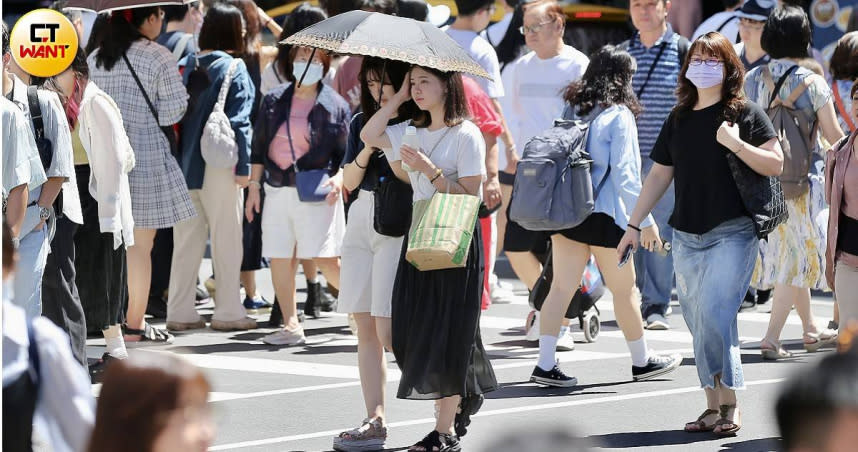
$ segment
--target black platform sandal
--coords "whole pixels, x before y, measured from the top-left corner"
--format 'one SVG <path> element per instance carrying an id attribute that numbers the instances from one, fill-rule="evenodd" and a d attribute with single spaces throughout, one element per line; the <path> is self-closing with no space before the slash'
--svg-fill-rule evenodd
<path id="1" fill-rule="evenodd" d="M 410 452 L 460 452 L 461 448 L 460 441 L 456 435 L 438 433 L 440 432 L 433 430 L 420 441 L 411 446 L 408 450 Z"/>

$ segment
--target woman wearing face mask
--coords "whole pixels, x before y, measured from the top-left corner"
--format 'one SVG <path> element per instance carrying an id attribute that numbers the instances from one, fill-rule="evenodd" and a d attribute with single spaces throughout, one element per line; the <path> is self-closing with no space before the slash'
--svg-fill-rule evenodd
<path id="1" fill-rule="evenodd" d="M 296 83 L 281 85 L 264 97 L 254 129 L 251 160 L 252 168 L 249 193 L 245 211 L 248 220 L 252 221 L 259 213 L 261 184 L 265 182 L 266 204 L 262 218 L 263 256 L 269 258 L 274 287 L 283 315 L 285 328 L 265 337 L 264 342 L 274 345 L 295 345 L 304 343 L 305 337 L 296 312 L 294 269 L 297 259 L 313 259 L 331 283 L 338 287 L 340 269 L 339 258 L 345 227 L 345 216 L 341 199 L 342 175 L 338 170 L 345 151 L 350 110 L 344 99 L 321 81 L 329 67 L 330 55 L 304 47 L 292 47 L 291 54 Z M 297 187 L 296 165 L 298 171 L 328 170 L 330 178 L 318 188 L 329 192 L 323 202 L 301 201 Z"/>
<path id="2" fill-rule="evenodd" d="M 338 312 L 353 314 L 358 328 L 358 360 L 367 415 L 360 427 L 344 432 L 334 438 L 334 449 L 344 451 L 378 449 L 384 448 L 387 432 L 385 410 L 386 362 L 383 349 L 391 350 L 391 296 L 403 238 L 381 235 L 374 228 L 375 190 L 383 180 L 396 177 L 381 149 L 364 146 L 358 135 L 366 122 L 380 108 L 387 104 L 404 83 L 409 69 L 408 64 L 367 57 L 363 59 L 359 77 L 361 84 L 361 112 L 356 114 L 351 122 L 347 147 L 344 159 L 344 187 L 353 201 L 349 209 L 342 255 L 342 288 L 338 304 Z M 387 123 L 395 124 L 411 117 L 415 107 L 413 102 L 406 102 L 395 111 Z M 400 212 L 406 217 L 410 212 Z"/>
<path id="3" fill-rule="evenodd" d="M 820 136 L 830 143 L 835 143 L 844 135 L 838 122 L 830 88 L 823 77 L 801 65 L 807 58 L 811 35 L 810 20 L 800 7 L 786 6 L 775 10 L 769 17 L 762 32 L 761 43 L 773 60 L 767 64 L 751 71 L 746 75 L 745 93 L 749 100 L 765 108 L 769 106 L 775 84 L 783 78 L 777 97 L 782 101 L 789 102 L 790 96 L 802 90 L 792 104 L 811 124 L 809 141 L 814 147 L 808 150 L 810 155 L 800 155 L 796 149 L 807 150 L 805 143 L 793 144 L 793 159 L 810 159 L 810 168 L 804 180 L 807 191 L 786 200 L 788 219 L 770 234 L 767 241 L 761 243 L 761 256 L 755 269 L 753 281 L 756 288 L 774 288 L 770 321 L 760 346 L 762 358 L 775 360 L 792 356 L 781 346 L 780 336 L 793 305 L 802 322 L 804 348 L 810 352 L 836 342 L 837 334 L 835 330 L 819 327 L 811 309 L 811 289 L 830 290 L 825 280 L 825 251 L 826 236 L 825 225 L 816 220 L 827 208 L 824 198 L 823 158 L 821 146 L 817 145 Z M 790 168 L 791 160 L 786 160 L 785 167 Z M 781 180 L 789 190 L 788 182 Z"/>
<path id="4" fill-rule="evenodd" d="M 392 296 L 392 329 L 393 351 L 402 373 L 397 398 L 436 401 L 437 416 L 434 430 L 408 450 L 413 451 L 460 451 L 459 437 L 465 433 L 470 417 L 480 407 L 483 393 L 496 389 L 497 383 L 479 334 L 479 320 L 483 282 L 482 243 L 479 224 L 476 224 L 466 264 L 463 268 L 428 271 L 419 271 L 404 258 L 407 246 L 403 245 Z M 480 196 L 485 175 L 485 144 L 478 128 L 466 118 L 468 111 L 460 74 L 415 66 L 410 73 L 410 79 L 365 125 L 359 136 L 368 147 L 383 148 L 395 172 L 401 171 L 403 162 L 412 170 L 407 174 L 416 200 L 429 200 L 437 191 Z M 412 119 L 422 146 L 420 150 L 401 144 L 408 121 L 388 127 L 388 122 L 401 105 L 413 98 L 420 111 Z"/>
<path id="5" fill-rule="evenodd" d="M 685 425 L 687 432 L 713 431 L 719 435 L 733 435 L 742 427 L 734 391 L 744 388 L 737 324 L 737 312 L 749 285 L 758 245 L 753 222 L 747 213 L 727 161 L 728 151 L 762 176 L 776 176 L 782 172 L 783 156 L 770 120 L 760 107 L 744 98 L 742 64 L 728 40 L 718 32 L 709 32 L 693 43 L 679 77 L 678 103 L 665 122 L 652 153 L 655 163 L 645 182 L 629 221 L 629 226 L 618 247 L 619 254 L 628 246 L 639 247 L 641 223 L 673 181 L 675 185 L 676 204 L 669 223 L 675 228 L 673 248 L 678 293 L 684 319 L 693 337 L 694 354 L 699 378 L 705 392 L 707 408 L 696 420 Z"/>
<path id="6" fill-rule="evenodd" d="M 152 41 L 160 34 L 164 13 L 157 7 L 143 7 L 113 11 L 94 35 L 95 42 L 90 44 L 96 49 L 87 57 L 92 79 L 119 107 L 127 134 L 135 154 L 136 164 L 129 174 L 132 212 L 135 225 L 134 246 L 128 247 L 128 309 L 124 331 L 126 343 L 147 344 L 172 343 L 172 335 L 145 322 L 144 315 L 147 307 L 151 276 L 151 252 L 156 230 L 170 227 L 196 215 L 181 169 L 171 151 L 170 141 L 167 134 L 173 134 L 173 129 L 167 127 L 179 121 L 187 109 L 188 95 L 180 76 L 176 59 L 166 48 Z"/>

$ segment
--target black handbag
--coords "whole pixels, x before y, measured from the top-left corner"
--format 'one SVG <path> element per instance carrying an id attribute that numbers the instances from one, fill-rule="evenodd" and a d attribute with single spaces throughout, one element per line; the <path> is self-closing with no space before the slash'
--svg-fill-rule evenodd
<path id="1" fill-rule="evenodd" d="M 171 153 L 174 157 L 178 158 L 180 153 L 178 139 L 172 125 L 164 126 L 159 124 L 159 118 L 157 112 L 133 67 L 125 54 L 123 54 L 122 57 L 128 67 L 130 72 L 143 96 L 144 100 L 146 101 L 148 108 L 154 118 L 156 123 L 162 131 L 168 141 Z"/>
<path id="2" fill-rule="evenodd" d="M 756 234 L 759 239 L 764 239 L 777 227 L 788 219 L 788 214 L 785 197 L 778 177 L 760 175 L 733 153 L 728 153 L 726 157 L 734 180 L 745 208 L 752 218 Z"/>
<path id="3" fill-rule="evenodd" d="M 411 224 L 411 217 L 413 202 L 413 192 L 410 186 L 395 177 L 387 177 L 380 180 L 374 191 L 373 226 L 376 232 L 382 235 L 393 237 L 402 237 L 408 232 Z"/>

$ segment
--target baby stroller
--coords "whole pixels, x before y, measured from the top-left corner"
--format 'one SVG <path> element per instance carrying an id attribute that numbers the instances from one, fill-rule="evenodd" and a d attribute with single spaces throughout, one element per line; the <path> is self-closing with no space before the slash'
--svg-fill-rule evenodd
<path id="1" fill-rule="evenodd" d="M 595 304 L 603 295 L 605 290 L 602 278 L 594 258 L 591 256 L 585 268 L 581 284 L 573 296 L 566 313 L 566 318 L 579 320 L 579 327 L 584 331 L 585 340 L 590 343 L 594 342 L 600 333 L 600 312 Z M 529 304 L 534 310 L 539 311 L 549 291 L 553 278 L 552 252 L 549 248 L 543 261 L 543 269 L 542 273 L 536 282 L 529 296 Z M 526 330 L 533 325 L 532 317 L 536 314 L 532 311 L 527 320 Z"/>

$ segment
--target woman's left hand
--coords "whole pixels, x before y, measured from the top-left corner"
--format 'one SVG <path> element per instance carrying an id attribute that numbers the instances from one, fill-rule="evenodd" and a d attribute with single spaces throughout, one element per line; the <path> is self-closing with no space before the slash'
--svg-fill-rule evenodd
<path id="1" fill-rule="evenodd" d="M 339 199 L 341 194 L 343 184 L 342 173 L 341 171 L 335 175 L 328 179 L 328 181 L 323 184 L 323 187 L 330 187 L 331 189 L 326 198 L 327 203 L 330 205 L 334 205 Z"/>
<path id="2" fill-rule="evenodd" d="M 400 153 L 402 161 L 415 171 L 425 174 L 430 173 L 435 171 L 435 166 L 427 156 L 418 150 L 417 150 L 406 145 L 402 145 L 400 149 Z"/>
<path id="3" fill-rule="evenodd" d="M 718 142 L 722 145 L 726 147 L 732 152 L 736 152 L 734 149 L 738 146 L 741 141 L 738 124 L 725 121 L 718 128 L 716 136 Z"/>

